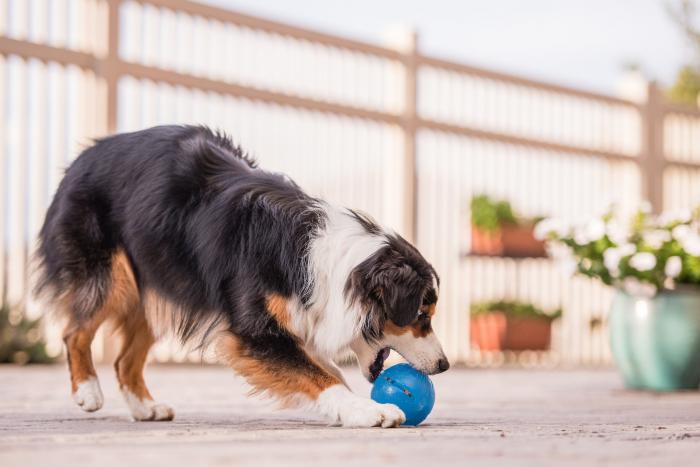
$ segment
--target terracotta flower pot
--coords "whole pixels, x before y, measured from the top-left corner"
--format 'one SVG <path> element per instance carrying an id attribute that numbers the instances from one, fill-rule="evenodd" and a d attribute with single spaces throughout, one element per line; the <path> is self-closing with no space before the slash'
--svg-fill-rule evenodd
<path id="1" fill-rule="evenodd" d="M 486 231 L 472 225 L 471 232 L 471 250 L 473 254 L 489 256 L 528 257 L 544 257 L 546 254 L 544 242 L 535 239 L 533 232 L 533 226 L 529 225 L 517 225 L 507 224 L 495 231 Z"/>
<path id="2" fill-rule="evenodd" d="M 544 257 L 546 253 L 544 242 L 537 240 L 534 236 L 534 227 L 531 225 L 506 225 L 501 228 L 504 252 L 503 253 L 504 256 L 520 257 Z"/>
<path id="3" fill-rule="evenodd" d="M 551 338 L 551 319 L 546 318 L 510 316 L 502 312 L 495 312 L 488 313 L 472 316 L 470 322 L 470 336 L 472 345 L 483 351 L 497 351 L 510 350 L 514 351 L 533 350 L 549 350 Z"/>
<path id="4" fill-rule="evenodd" d="M 495 256 L 502 256 L 504 251 L 501 230 L 493 231 L 486 231 L 472 225 L 471 230 L 471 252 L 478 255 Z"/>

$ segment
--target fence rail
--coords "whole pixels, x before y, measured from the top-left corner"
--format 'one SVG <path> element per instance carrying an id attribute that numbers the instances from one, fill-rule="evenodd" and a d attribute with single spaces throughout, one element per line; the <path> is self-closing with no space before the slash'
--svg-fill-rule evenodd
<path id="1" fill-rule="evenodd" d="M 686 207 L 700 200 L 700 156 L 694 150 L 694 141 L 700 142 L 700 111 L 666 102 L 652 83 L 642 103 L 477 68 L 421 54 L 415 34 L 404 37 L 403 47 L 382 47 L 183 0 L 39 0 L 31 2 L 4 0 L 0 5 L 0 109 L 5 118 L 1 131 L 0 202 L 3 218 L 11 221 L 0 230 L 0 280 L 3 303 L 27 303 L 27 263 L 32 241 L 63 168 L 90 137 L 166 122 L 197 122 L 230 129 L 269 166 L 291 173 L 306 189 L 335 201 L 363 208 L 416 242 L 443 275 L 442 312 L 436 326 L 450 355 L 466 361 L 482 358 L 468 347 L 468 308 L 471 301 L 502 294 L 566 308 L 555 350 L 556 360 L 575 363 L 604 362 L 608 359 L 605 339 L 588 325 L 604 316 L 609 291 L 598 284 L 560 278 L 549 263 L 517 265 L 497 260 L 465 260 L 461 254 L 470 247 L 466 206 L 469 196 L 480 192 L 509 197 L 523 214 L 591 214 L 614 201 L 626 209 L 647 198 L 656 210 Z M 159 354 L 163 358 L 184 358 L 170 346 Z"/>

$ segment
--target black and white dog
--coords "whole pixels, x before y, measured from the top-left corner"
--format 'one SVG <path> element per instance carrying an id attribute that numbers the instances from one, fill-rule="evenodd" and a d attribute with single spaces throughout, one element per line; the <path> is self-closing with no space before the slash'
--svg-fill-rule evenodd
<path id="1" fill-rule="evenodd" d="M 416 368 L 430 375 L 447 370 L 449 364 L 431 327 L 440 284 L 436 272 L 415 248 L 397 234 L 385 231 L 367 216 L 353 210 L 337 208 L 309 196 L 286 176 L 262 170 L 227 138 L 200 126 L 165 126 L 104 138 L 82 153 L 68 169 L 48 211 L 40 235 L 36 294 L 48 298 L 68 321 L 64 332 L 74 400 L 86 411 L 98 410 L 104 402 L 89 349 L 97 328 L 106 320 L 115 320 L 124 342 L 115 366 L 121 388 L 135 420 L 171 420 L 174 410 L 153 400 L 143 380 L 143 370 L 149 348 L 169 328 L 183 341 L 216 346 L 217 354 L 261 392 L 267 392 L 287 404 L 306 406 L 345 426 L 398 426 L 405 416 L 397 407 L 356 396 L 348 389 L 333 358 L 352 348 L 364 375 L 372 382 L 378 375 L 391 348 L 396 350 Z"/>

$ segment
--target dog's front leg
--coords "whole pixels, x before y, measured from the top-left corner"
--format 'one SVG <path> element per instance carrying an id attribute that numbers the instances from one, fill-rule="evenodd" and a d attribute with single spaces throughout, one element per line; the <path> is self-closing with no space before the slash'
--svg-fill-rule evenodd
<path id="1" fill-rule="evenodd" d="M 221 358 L 245 378 L 258 392 L 266 392 L 278 398 L 287 406 L 293 405 L 310 408 L 329 419 L 333 424 L 349 427 L 396 427 L 405 421 L 405 416 L 399 408 L 391 404 L 379 404 L 370 399 L 358 396 L 351 392 L 339 376 L 331 373 L 318 363 L 301 348 L 296 340 L 287 335 L 281 334 L 272 338 L 269 334 L 259 338 L 238 336 L 227 332 L 221 338 L 218 345 L 218 352 Z"/>
<path id="2" fill-rule="evenodd" d="M 343 384 L 337 384 L 327 388 L 319 394 L 314 404 L 317 411 L 332 420 L 334 424 L 349 427 L 371 427 L 380 426 L 386 428 L 396 427 L 405 421 L 405 415 L 399 408 L 392 404 L 380 404 L 370 399 L 358 396 L 352 392 Z"/>

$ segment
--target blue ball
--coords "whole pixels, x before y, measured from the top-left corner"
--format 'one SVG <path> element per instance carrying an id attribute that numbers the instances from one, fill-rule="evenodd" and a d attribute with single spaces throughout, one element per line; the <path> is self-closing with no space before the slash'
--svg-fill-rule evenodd
<path id="1" fill-rule="evenodd" d="M 434 406 L 435 396 L 433 384 L 429 377 L 418 371 L 405 362 L 393 366 L 383 371 L 374 383 L 371 393 L 371 398 L 378 403 L 390 403 L 399 407 L 407 417 L 403 425 L 418 425 L 428 416 Z"/>

